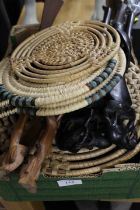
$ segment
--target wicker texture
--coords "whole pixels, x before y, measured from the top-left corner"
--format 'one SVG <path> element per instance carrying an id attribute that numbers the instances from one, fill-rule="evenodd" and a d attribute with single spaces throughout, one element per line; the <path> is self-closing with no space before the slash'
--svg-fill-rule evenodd
<path id="1" fill-rule="evenodd" d="M 114 167 L 116 164 L 123 163 L 127 161 L 133 157 L 139 152 L 140 152 L 140 142 L 136 147 L 136 148 L 130 151 L 128 151 L 125 149 L 113 150 L 109 152 L 111 153 L 105 152 L 104 155 L 97 157 L 91 158 L 89 154 L 93 151 L 86 152 L 88 153 L 82 155 L 82 159 L 77 161 L 76 159 L 74 160 L 70 160 L 71 158 L 71 154 L 69 154 L 69 161 L 63 159 L 63 158 L 62 154 L 60 159 L 59 154 L 57 154 L 57 158 L 54 158 L 55 154 L 50 155 L 50 157 L 45 159 L 44 164 L 42 169 L 42 173 L 49 176 L 59 176 L 63 177 L 78 176 L 88 176 L 86 175 L 92 176 L 92 175 L 102 171 L 102 170 L 110 167 Z M 80 155 L 78 153 L 75 157 Z M 87 160 L 87 154 L 89 158 Z M 84 157 L 85 155 L 85 161 L 84 159 L 83 161 Z"/>
<path id="2" fill-rule="evenodd" d="M 139 107 L 140 103 L 140 69 L 132 63 L 130 64 L 130 68 L 128 72 L 125 76 L 129 92 L 131 96 L 133 106 L 132 104 L 132 106 L 136 112 L 136 121 L 139 121 L 140 121 L 140 105 Z M 138 123 L 140 122 L 136 122 Z"/>
<path id="3" fill-rule="evenodd" d="M 33 114 L 40 116 L 53 115 L 57 115 L 70 112 L 87 106 L 105 95 L 119 82 L 121 77 L 124 73 L 126 66 L 126 59 L 124 53 L 120 47 L 120 38 L 115 29 L 108 25 L 98 22 L 87 21 L 83 22 L 78 21 L 76 22 L 67 22 L 63 24 L 46 29 L 31 36 L 19 45 L 12 54 L 11 58 L 4 61 L 4 66 L 2 62 L 0 75 L 2 79 L 1 84 L 5 84 L 1 91 L 5 91 L 4 96 L 4 100 L 8 99 L 13 106 L 17 106 L 19 107 L 17 111 L 21 112 L 23 108 L 29 108 L 33 110 Z"/>
<path id="4" fill-rule="evenodd" d="M 135 149 L 128 151 L 125 149 L 117 149 L 116 145 L 111 145 L 110 147 L 103 149 L 93 148 L 95 149 L 91 150 L 83 149 L 76 154 L 73 154 L 69 152 L 65 152 L 53 147 L 52 154 L 46 158 L 42 169 L 42 173 L 48 176 L 68 177 L 73 176 L 92 176 L 92 175 L 97 173 L 102 172 L 103 169 L 107 169 L 108 168 L 113 167 L 118 164 L 126 162 L 140 152 L 140 144 L 139 142 Z M 139 107 L 140 93 L 140 70 L 138 67 L 131 63 L 130 67 L 125 75 L 126 80 L 128 89 L 130 93 L 132 101 L 132 105 L 136 112 L 136 124 L 139 130 L 140 118 L 140 111 Z M 139 135 L 139 131 L 138 129 L 138 133 Z"/>
<path id="5" fill-rule="evenodd" d="M 19 99 L 18 106 L 24 106 L 28 108 L 38 108 L 36 115 L 43 116 L 60 114 L 72 111 L 86 106 L 102 97 L 116 85 L 120 78 L 124 73 L 126 65 L 126 59 L 124 54 L 120 47 L 120 39 L 116 31 L 110 26 L 97 22 L 91 22 L 76 22 L 66 23 L 57 27 L 55 26 L 31 36 L 15 49 L 11 57 L 3 60 L 0 65 L 0 83 L 8 92 L 6 95 L 3 88 L 1 93 L 6 97 L 0 104 L 1 108 L 8 106 L 10 101 L 13 109 L 10 106 L 8 111 L 1 113 L 0 117 L 6 116 L 13 112 L 20 111 L 16 107 L 17 99 Z M 130 151 L 123 149 L 118 150 L 114 144 L 106 149 L 101 149 L 95 148 L 91 151 L 82 149 L 78 154 L 72 154 L 67 152 L 63 152 L 54 147 L 52 153 L 45 159 L 42 170 L 43 174 L 51 176 L 90 176 L 99 172 L 103 169 L 115 166 L 117 164 L 122 163 L 130 159 L 140 151 L 140 144 L 138 144 L 134 150 Z M 125 76 L 136 114 L 136 124 L 139 125 L 140 115 L 139 102 L 140 98 L 139 94 L 140 86 L 140 70 L 135 65 L 131 64 L 128 72 Z M 25 100 L 22 101 L 22 96 Z M 12 98 L 9 98 L 12 94 Z"/>

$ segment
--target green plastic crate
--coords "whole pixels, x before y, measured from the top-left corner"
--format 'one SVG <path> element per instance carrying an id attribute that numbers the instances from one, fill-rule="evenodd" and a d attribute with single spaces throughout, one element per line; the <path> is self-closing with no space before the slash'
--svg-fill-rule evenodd
<path id="1" fill-rule="evenodd" d="M 49 201 L 56 200 L 54 201 L 65 200 L 98 200 L 109 199 L 107 200 L 116 199 L 127 199 L 140 198 L 140 170 L 128 170 L 130 171 L 111 172 L 105 173 L 99 177 L 93 178 L 82 178 L 82 183 L 82 185 L 78 185 L 62 187 L 59 187 L 57 183 L 58 180 L 62 180 L 62 178 L 46 178 L 41 175 L 38 184 L 38 190 L 36 194 L 29 193 L 18 184 L 18 175 L 14 174 L 10 176 L 10 181 L 0 181 L 0 194 L 1 198 L 6 200 L 13 201 L 43 201 L 41 200 Z M 77 180 L 81 179 L 81 178 L 76 178 Z"/>
<path id="2" fill-rule="evenodd" d="M 41 175 L 38 184 L 38 190 L 36 194 L 32 194 L 28 192 L 24 189 L 18 184 L 18 175 L 14 174 L 10 175 L 10 181 L 0 181 L 0 195 L 1 199 L 12 201 L 43 201 L 41 200 L 47 201 L 56 200 L 54 201 L 61 200 L 100 200 L 123 199 L 127 199 L 140 198 L 140 166 L 138 166 L 136 170 L 117 171 L 113 169 L 110 170 L 110 172 L 104 173 L 100 176 L 95 178 L 76 178 L 77 180 L 81 179 L 83 184 L 81 185 L 68 186 L 64 187 L 59 187 L 57 183 L 58 180 L 62 180 L 64 178 L 46 178 Z M 34 25 L 30 26 L 14 26 L 12 29 L 10 39 L 10 43 L 9 47 L 8 52 L 12 51 L 17 45 L 30 35 L 38 30 L 39 25 Z M 74 177 L 70 179 L 75 179 Z"/>

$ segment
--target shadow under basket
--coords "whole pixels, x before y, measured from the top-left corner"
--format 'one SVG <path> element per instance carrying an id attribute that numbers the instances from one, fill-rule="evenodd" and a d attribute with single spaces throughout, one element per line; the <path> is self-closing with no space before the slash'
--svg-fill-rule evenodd
<path id="1" fill-rule="evenodd" d="M 129 151 L 125 149 L 118 149 L 114 144 L 104 149 L 93 148 L 92 150 L 82 149 L 76 155 L 69 152 L 64 152 L 53 146 L 52 152 L 45 160 L 42 168 L 42 172 L 38 181 L 38 190 L 36 194 L 29 193 L 18 184 L 18 173 L 14 173 L 10 175 L 9 181 L 0 181 L 0 197 L 4 199 L 13 201 L 20 200 L 22 201 L 27 200 L 45 200 L 49 201 L 54 200 L 91 200 L 114 199 L 119 199 L 140 198 L 140 166 L 139 161 L 140 143 L 138 143 L 135 149 Z M 139 106 L 140 102 L 140 72 L 139 68 L 132 64 L 131 65 L 128 72 L 125 76 L 128 88 L 136 114 L 136 122 L 138 134 L 140 137 L 140 110 Z M 28 36 L 38 30 L 38 25 L 35 25 L 28 27 L 15 26 L 12 30 L 11 34 L 12 46 L 14 48 Z M 61 187 L 57 184 L 59 180 L 67 180 L 71 181 L 76 180 L 81 180 L 81 184 Z"/>

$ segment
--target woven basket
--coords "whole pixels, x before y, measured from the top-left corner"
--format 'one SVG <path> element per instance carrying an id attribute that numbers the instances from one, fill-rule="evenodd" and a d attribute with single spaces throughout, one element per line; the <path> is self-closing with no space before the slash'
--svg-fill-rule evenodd
<path id="1" fill-rule="evenodd" d="M 125 71 L 126 65 L 126 60 L 124 52 L 120 47 L 120 37 L 116 30 L 112 27 L 100 22 L 84 21 L 86 22 L 69 22 L 43 30 L 28 38 L 15 49 L 10 58 L 3 60 L 0 66 L 1 70 L 0 73 L 1 83 L 0 91 L 2 100 L 5 100 L 5 107 L 8 104 L 14 108 L 0 116 L 1 117 L 18 112 L 25 112 L 31 115 L 43 116 L 58 115 L 74 111 L 87 106 L 92 103 L 98 100 L 112 90 L 115 85 L 119 82 Z"/>
<path id="2" fill-rule="evenodd" d="M 115 145 L 113 145 L 105 149 L 101 149 L 95 148 L 91 151 L 83 149 L 76 154 L 74 154 L 67 152 L 63 152 L 54 146 L 52 152 L 45 160 L 43 164 L 42 171 L 42 175 L 68 177 L 73 176 L 92 176 L 100 172 L 104 169 L 109 169 L 107 168 L 113 167 L 117 164 L 126 162 L 134 156 L 140 151 L 140 144 L 138 144 L 134 150 L 128 151 L 125 149 L 117 149 Z M 140 80 L 139 82 L 140 74 L 140 70 L 135 65 L 131 64 L 131 67 L 128 72 L 125 76 L 127 83 L 128 88 L 132 99 L 133 105 L 134 110 L 135 108 L 136 114 L 136 123 L 138 132 L 140 131 L 139 127 L 140 123 L 140 110 L 139 106 L 140 94 Z M 17 108 L 11 110 L 1 117 L 3 117 L 13 113 L 17 111 Z M 8 58 L 1 63 L 1 66 L 5 65 L 4 69 L 6 68 L 5 63 L 6 62 L 8 66 L 9 64 Z M 1 135 L 7 135 L 7 132 L 3 126 L 1 133 Z M 3 107 L 3 103 L 5 106 L 9 104 L 8 100 L 0 103 L 0 106 Z M 7 145 L 6 139 L 2 141 L 5 145 L 7 149 Z M 6 123 L 6 119 L 10 119 L 6 117 L 3 119 Z M 2 84 L 2 79 L 1 82 Z"/>
<path id="3" fill-rule="evenodd" d="M 92 176 L 98 173 L 103 171 L 103 169 L 107 169 L 121 163 L 123 163 L 129 160 L 133 157 L 140 152 L 140 143 L 138 143 L 134 150 L 128 151 L 125 149 L 118 149 L 115 145 L 111 145 L 110 147 L 103 149 L 93 148 L 95 149 L 91 150 L 83 149 L 76 154 L 73 154 L 69 152 L 65 152 L 60 150 L 54 146 L 51 154 L 47 157 L 46 158 L 43 165 L 42 172 L 44 175 L 51 176 L 65 177 L 78 176 Z M 131 65 L 129 69 L 127 74 L 125 76 L 129 92 L 130 93 L 133 105 L 132 105 L 136 112 L 136 120 L 137 130 L 140 138 L 140 132 L 139 134 L 140 126 L 140 106 L 139 108 L 140 100 L 140 69 L 133 64 L 131 62 Z"/>

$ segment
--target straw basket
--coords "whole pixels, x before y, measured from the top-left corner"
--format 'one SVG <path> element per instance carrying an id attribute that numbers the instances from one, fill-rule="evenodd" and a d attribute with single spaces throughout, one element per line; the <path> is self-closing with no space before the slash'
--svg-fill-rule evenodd
<path id="1" fill-rule="evenodd" d="M 19 113 L 23 112 L 37 116 L 42 116 L 59 115 L 77 110 L 87 106 L 105 96 L 119 82 L 125 71 L 126 65 L 126 60 L 124 52 L 120 47 L 120 37 L 116 30 L 112 27 L 106 24 L 99 22 L 86 21 L 82 22 L 79 21 L 75 22 L 67 22 L 63 24 L 45 29 L 31 36 L 21 43 L 14 51 L 11 56 L 7 58 L 1 63 L 0 68 L 1 68 L 0 75 L 1 80 L 0 95 L 6 106 L 8 102 L 11 109 L 6 113 L 1 113 L 0 117 L 18 112 Z"/>
<path id="2" fill-rule="evenodd" d="M 140 152 L 140 143 L 138 143 L 134 150 L 128 151 L 125 149 L 118 149 L 115 145 L 111 145 L 110 147 L 103 149 L 94 148 L 93 150 L 89 150 L 83 149 L 76 154 L 73 154 L 69 152 L 60 151 L 59 149 L 54 146 L 51 154 L 48 157 L 47 156 L 42 169 L 42 173 L 48 176 L 68 177 L 75 176 L 73 177 L 80 176 L 92 176 L 103 171 L 105 169 L 107 169 L 115 166 L 121 163 L 124 163 L 132 158 L 137 154 Z M 136 112 L 136 120 L 137 130 L 140 138 L 140 132 L 139 134 L 140 126 L 140 106 L 139 108 L 140 100 L 140 69 L 133 64 L 131 62 L 131 65 L 125 77 L 127 84 L 131 97 L 133 105 L 132 105 Z M 133 168 L 133 165 L 130 166 Z"/>
<path id="3" fill-rule="evenodd" d="M 95 148 L 91 150 L 85 150 L 83 149 L 76 154 L 60 151 L 57 147 L 53 146 L 52 152 L 45 160 L 42 167 L 42 174 L 49 176 L 71 177 L 72 176 L 92 176 L 100 172 L 104 169 L 107 169 L 116 165 L 120 163 L 124 163 L 136 155 L 140 150 L 140 142 L 134 150 L 128 151 L 125 149 L 119 149 L 114 145 L 104 149 Z M 138 132 L 139 134 L 140 116 L 140 106 L 139 108 L 140 100 L 140 71 L 138 67 L 131 63 L 129 70 L 125 77 L 127 84 L 131 97 L 133 103 L 133 107 L 136 112 L 136 123 Z M 3 81 L 1 76 L 1 85 L 5 81 L 6 87 L 10 87 L 11 93 L 14 89 L 14 83 L 16 86 L 16 94 L 24 96 L 24 92 L 26 95 L 30 87 L 30 94 L 32 94 L 32 97 L 40 95 L 40 93 L 44 93 L 48 87 L 44 87 L 41 83 L 37 84 L 31 81 L 26 81 L 22 80 L 22 76 L 20 77 L 21 85 L 16 81 L 14 77 L 11 80 L 7 73 L 7 75 Z M 37 115 L 56 114 L 65 112 L 67 109 L 68 113 L 71 109 L 69 106 L 65 109 L 69 101 L 67 102 L 59 99 L 61 98 L 56 98 L 56 102 L 60 105 L 59 110 L 55 105 L 51 111 L 47 100 L 43 98 L 37 98 L 36 105 L 41 106 L 40 110 L 36 111 Z M 108 38 L 110 44 L 115 50 L 113 52 L 116 57 L 114 58 L 118 61 L 117 68 L 119 65 L 118 72 L 123 75 L 125 67 L 125 58 L 124 53 L 120 50 L 116 56 L 115 54 L 118 50 L 120 41 L 118 36 L 116 33 L 116 44 L 114 48 L 114 42 L 112 46 L 112 38 L 106 30 L 106 35 Z M 4 126 L 9 126 L 9 120 L 15 123 L 16 119 L 15 114 L 12 119 L 6 115 L 17 113 L 17 109 L 15 106 L 13 109 L 2 114 L 3 119 L 1 125 L 2 125 L 0 134 L 3 136 L 7 135 L 7 131 Z M 111 64 L 106 64 L 108 59 L 107 59 L 105 63 L 101 63 L 102 57 L 99 64 L 98 62 L 97 66 L 101 71 L 94 71 L 93 77 L 88 80 L 82 80 L 91 85 L 95 84 L 93 80 L 97 77 L 102 74 L 106 66 Z M 1 64 L 2 72 L 1 70 L 1 75 L 5 75 L 4 70 L 10 71 L 9 64 L 9 58 L 4 60 Z M 16 51 L 12 55 L 12 62 L 17 59 L 20 54 L 17 53 L 22 49 L 20 44 Z M 102 82 L 102 87 L 107 84 L 107 81 L 111 80 L 113 76 L 117 71 L 115 67 L 115 70 L 111 77 L 108 75 Z M 0 106 L 3 107 L 9 105 L 9 98 L 0 103 Z M 54 88 L 51 83 L 51 79 L 50 85 L 49 88 L 55 93 L 57 86 Z M 5 145 L 5 148 L 7 148 L 7 144 L 5 138 L 1 138 L 1 142 Z M 61 74 L 66 73 L 66 81 L 69 77 L 66 72 L 61 69 Z M 36 38 L 36 35 L 32 35 L 32 37 L 27 40 L 31 42 L 33 38 Z M 103 55 L 106 57 L 111 50 L 108 46 L 108 53 L 107 52 Z M 103 44 L 105 43 L 103 37 L 98 34 Z M 83 89 L 82 95 L 86 90 L 91 91 L 88 85 L 88 89 Z M 63 92 L 60 88 L 59 91 L 60 95 L 63 96 Z M 98 39 L 95 37 L 97 46 L 99 45 Z M 48 105 L 48 108 L 44 110 L 45 109 L 41 107 Z M 40 36 L 44 36 L 43 32 L 39 32 Z M 22 66 L 25 62 L 21 59 L 20 59 Z M 85 103 L 81 107 L 87 106 L 87 102 L 83 102 Z M 77 104 L 77 100 L 75 101 L 72 97 L 72 101 Z M 73 97 L 72 90 L 69 94 Z M 50 66 L 50 75 L 52 80 L 51 70 Z M 24 38 L 26 32 L 23 30 Z M 14 66 L 16 72 L 17 70 L 17 66 Z M 28 100 L 28 106 L 31 101 L 32 100 Z M 100 92 L 99 96 L 103 96 Z M 27 105 L 27 101 L 25 101 L 25 105 Z M 43 92 L 38 92 L 42 89 Z M 24 47 L 26 42 L 29 43 L 25 40 Z M 36 51 L 36 58 L 38 55 Z M 32 85 L 31 89 L 29 84 Z M 79 105 L 75 108 L 78 109 Z M 22 33 L 20 27 L 20 33 Z M 109 88 L 113 88 L 113 85 Z M 75 82 L 72 83 L 74 86 Z M 96 24 L 94 25 L 98 28 Z M 16 33 L 19 31 L 17 29 Z M 117 59 L 120 57 L 122 59 Z M 28 53 L 28 50 L 25 52 Z M 88 24 L 90 25 L 90 21 Z"/>

